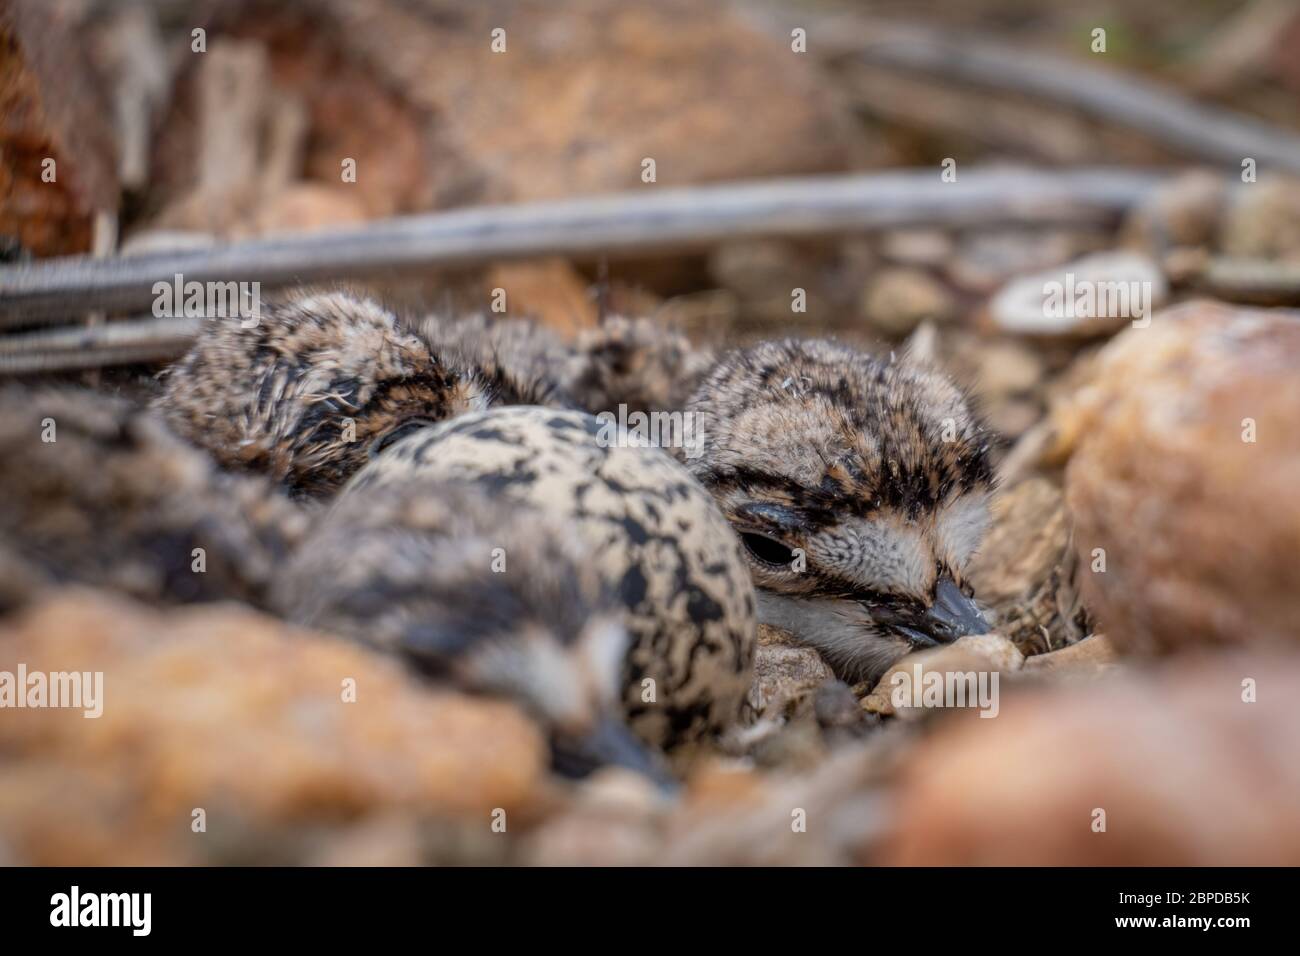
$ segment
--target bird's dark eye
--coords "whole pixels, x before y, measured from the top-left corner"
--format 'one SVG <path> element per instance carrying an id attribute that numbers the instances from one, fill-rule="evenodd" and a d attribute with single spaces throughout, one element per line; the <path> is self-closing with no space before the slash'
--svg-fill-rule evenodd
<path id="1" fill-rule="evenodd" d="M 792 550 L 778 541 L 760 534 L 750 533 L 742 533 L 741 538 L 746 548 L 755 559 L 763 563 L 771 565 L 789 565 L 795 560 Z"/>
<path id="2" fill-rule="evenodd" d="M 374 457 L 395 443 L 418 430 L 437 423 L 425 418 L 413 417 L 406 419 L 373 441 L 368 451 L 369 457 Z"/>

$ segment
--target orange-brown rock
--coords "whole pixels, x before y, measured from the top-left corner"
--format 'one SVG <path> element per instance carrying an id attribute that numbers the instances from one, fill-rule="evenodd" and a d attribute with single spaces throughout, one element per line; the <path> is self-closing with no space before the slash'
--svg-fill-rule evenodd
<path id="1" fill-rule="evenodd" d="M 535 261 L 501 263 L 489 269 L 485 282 L 484 301 L 489 302 L 497 289 L 503 289 L 508 310 L 513 315 L 533 318 L 569 338 L 576 337 L 579 332 L 597 326 L 597 310 L 594 298 L 587 294 L 586 282 L 565 259 L 552 258 Z"/>
<path id="2" fill-rule="evenodd" d="M 560 9 L 545 0 L 489 0 L 471 5 L 445 0 L 357 5 L 343 0 L 328 0 L 327 8 L 341 20 L 357 54 L 367 58 L 420 107 L 440 116 L 468 159 L 484 174 L 488 195 L 518 200 L 641 188 L 643 158 L 654 158 L 660 185 L 844 168 L 852 160 L 856 139 L 850 115 L 827 91 L 807 59 L 761 34 L 724 3 L 677 0 L 631 4 L 616 0 L 594 0 Z M 494 52 L 491 42 L 498 28 L 505 52 Z"/>
<path id="3" fill-rule="evenodd" d="M 14 237 L 33 255 L 47 256 L 91 251 L 96 238 L 96 220 L 117 214 L 116 142 L 106 118 L 107 109 L 87 69 L 85 51 L 55 6 L 24 0 L 0 0 L 0 236 Z"/>
<path id="4" fill-rule="evenodd" d="M 1155 316 L 1149 328 L 1129 328 L 1101 352 L 1092 384 L 1080 390 L 1071 412 L 1081 438 L 1067 472 L 1067 499 L 1075 518 L 1080 584 L 1087 604 L 1120 650 L 1168 651 L 1199 644 L 1298 643 L 1300 636 L 1300 495 L 1300 431 L 1295 424 L 1300 401 L 1300 314 L 1193 303 Z"/>
<path id="5" fill-rule="evenodd" d="M 0 712 L 0 844 L 16 862 L 51 865 L 295 862 L 345 857 L 336 845 L 369 847 L 365 859 L 409 863 L 393 850 L 392 833 L 415 833 L 432 842 L 420 860 L 496 861 L 505 853 L 506 839 L 491 828 L 495 808 L 507 812 L 507 833 L 518 831 L 543 789 L 547 766 L 545 748 L 535 728 L 510 704 L 429 689 L 396 663 L 339 640 L 290 629 L 268 618 L 227 605 L 160 613 L 90 591 L 65 592 L 0 629 L 0 672 L 102 671 L 102 717 L 86 719 L 81 709 L 6 709 Z M 195 832 L 199 810 L 204 810 L 206 830 Z"/>
<path id="6" fill-rule="evenodd" d="M 366 210 L 359 200 L 357 194 L 348 191 L 346 186 L 327 186 L 314 183 L 297 183 L 276 194 L 273 199 L 260 209 L 255 220 L 254 230 L 259 233 L 307 232 L 361 223 L 368 218 Z"/>
<path id="7" fill-rule="evenodd" d="M 630 4 L 617 0 L 595 0 L 559 7 L 544 0 L 484 0 L 469 5 L 455 0 L 309 0 L 289 5 L 267 0 L 220 4 L 208 26 L 210 42 L 258 42 L 267 50 L 273 87 L 304 103 L 309 130 L 300 173 L 307 179 L 338 184 L 343 157 L 356 159 L 356 189 L 373 215 L 492 201 L 513 201 L 644 188 L 642 160 L 655 159 L 657 186 L 846 169 L 860 153 L 860 136 L 846 107 L 827 91 L 809 60 L 755 29 L 725 3 L 675 0 Z M 201 58 L 184 61 L 178 102 L 159 147 L 171 181 L 184 179 L 196 153 L 185 113 Z"/>
<path id="8" fill-rule="evenodd" d="M 1159 672 L 1141 672 L 1048 693 L 1006 695 L 999 718 L 955 720 L 909 755 L 892 802 L 894 822 L 875 860 L 902 865 L 1290 865 L 1300 864 L 1300 764 L 1295 759 L 1295 742 L 1300 736 L 1300 658 L 1227 655 L 1168 664 Z M 1255 702 L 1247 702 L 1246 680 L 1254 681 Z"/>

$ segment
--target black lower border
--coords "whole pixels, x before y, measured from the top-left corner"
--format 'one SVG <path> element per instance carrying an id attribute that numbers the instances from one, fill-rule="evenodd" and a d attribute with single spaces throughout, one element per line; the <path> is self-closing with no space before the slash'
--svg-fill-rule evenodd
<path id="1" fill-rule="evenodd" d="M 637 935 L 646 945 L 692 944 L 714 936 L 731 944 L 774 942 L 773 933 L 789 931 L 810 941 L 847 931 L 862 945 L 895 937 L 912 943 L 1077 940 L 1099 937 L 1212 941 L 1230 945 L 1252 931 L 1285 927 L 1295 871 L 1282 869 L 1123 869 L 595 870 L 451 869 L 443 870 L 333 869 L 0 869 L 0 904 L 6 940 L 77 938 L 78 944 L 285 941 L 299 946 L 415 939 L 440 948 L 475 932 L 480 943 L 496 945 L 516 937 L 536 943 L 586 940 L 605 945 Z M 70 922 L 74 885 L 80 910 L 76 922 L 118 915 L 119 926 L 51 925 Z M 148 935 L 141 934 L 144 897 L 117 896 L 148 893 Z"/>

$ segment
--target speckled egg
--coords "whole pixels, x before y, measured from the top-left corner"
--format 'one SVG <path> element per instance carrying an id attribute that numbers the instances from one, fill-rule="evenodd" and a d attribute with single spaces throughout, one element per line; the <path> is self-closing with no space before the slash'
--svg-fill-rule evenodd
<path id="1" fill-rule="evenodd" d="M 735 722 L 751 680 L 756 631 L 754 591 L 737 538 L 707 492 L 662 449 L 611 439 L 611 428 L 588 414 L 519 405 L 468 414 L 421 430 L 394 443 L 353 478 L 347 492 L 381 495 L 385 487 L 422 475 L 472 483 L 503 500 L 534 507 L 560 519 L 575 522 L 603 576 L 625 604 L 632 641 L 625 665 L 625 705 L 631 726 L 648 742 L 668 749 L 705 738 Z"/>

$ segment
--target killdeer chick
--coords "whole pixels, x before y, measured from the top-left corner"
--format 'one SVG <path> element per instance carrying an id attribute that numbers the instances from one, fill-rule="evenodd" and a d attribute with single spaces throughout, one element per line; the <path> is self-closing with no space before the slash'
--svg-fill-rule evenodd
<path id="1" fill-rule="evenodd" d="M 654 319 L 609 316 L 598 327 L 580 332 L 575 348 L 576 355 L 567 372 L 565 388 L 581 408 L 594 413 L 605 411 L 616 412 L 619 405 L 626 405 L 630 411 L 680 411 L 713 363 L 711 352 L 693 346 L 685 335 Z"/>
<path id="2" fill-rule="evenodd" d="M 689 404 L 703 438 L 703 453 L 685 462 L 693 475 L 712 493 L 742 541 L 758 593 L 758 617 L 818 649 L 839 676 L 850 682 L 876 679 L 904 652 L 989 630 L 963 579 L 963 569 L 979 544 L 989 522 L 987 506 L 993 486 L 988 434 L 966 396 L 941 373 L 905 360 L 882 360 L 831 341 L 766 342 L 727 356 L 709 373 Z"/>
<path id="3" fill-rule="evenodd" d="M 711 497 L 662 449 L 636 445 L 600 419 L 578 412 L 521 406 L 475 413 L 411 434 L 389 447 L 354 478 L 343 495 L 378 501 L 421 478 L 470 483 L 491 500 L 551 516 L 580 537 L 588 551 L 590 566 L 616 597 L 632 642 L 621 663 L 621 700 L 632 727 L 647 742 L 667 750 L 706 741 L 735 721 L 751 681 L 756 632 L 754 594 L 740 546 Z"/>
<path id="4" fill-rule="evenodd" d="M 695 348 L 684 335 L 653 319 L 609 316 L 597 327 L 583 330 L 571 345 L 545 327 L 527 320 L 473 316 L 449 321 L 435 317 L 423 319 L 416 328 L 432 350 L 467 367 L 476 368 L 493 387 L 502 404 L 524 404 L 566 407 L 591 412 L 616 411 L 621 404 L 631 411 L 679 410 L 712 365 L 711 353 Z"/>
<path id="5" fill-rule="evenodd" d="M 174 431 L 210 453 L 225 467 L 263 473 L 301 497 L 330 496 L 373 455 L 410 430 L 496 405 L 533 405 L 615 412 L 622 403 L 631 411 L 678 407 L 707 364 L 685 339 L 648 320 L 611 319 L 570 346 L 542 326 L 521 320 L 474 317 L 452 320 L 430 317 L 408 325 L 369 299 L 339 290 L 301 293 L 265 304 L 257 316 L 206 321 L 190 350 L 163 374 L 164 389 L 154 403 Z"/>
<path id="6" fill-rule="evenodd" d="M 372 494 L 365 485 L 350 485 L 286 568 L 276 586 L 275 603 L 292 621 L 343 635 L 403 657 L 423 673 L 471 691 L 506 696 L 518 702 L 550 732 L 557 769 L 577 776 L 606 763 L 629 766 L 655 777 L 663 775 L 656 759 L 627 728 L 620 708 L 622 666 L 629 641 L 620 610 L 575 531 L 534 510 L 509 505 L 470 485 L 444 482 L 417 473 Z"/>
<path id="7" fill-rule="evenodd" d="M 170 434 L 158 417 L 114 396 L 83 389 L 24 389 L 12 386 L 0 392 L 0 551 L 7 552 L 6 564 L 24 569 L 25 588 L 78 582 L 120 590 L 147 601 L 163 603 L 234 599 L 264 606 L 272 572 L 306 532 L 309 516 L 261 478 L 223 473 L 206 456 Z M 31 596 L 5 588 L 4 602 L 16 606 Z"/>
<path id="8" fill-rule="evenodd" d="M 155 402 L 174 431 L 213 454 L 223 465 L 265 473 L 297 495 L 316 496 L 332 494 L 377 451 L 409 430 L 496 402 L 494 388 L 475 369 L 448 362 L 375 302 L 341 291 L 301 294 L 263 306 L 256 317 L 207 320 L 191 350 L 164 373 L 164 392 Z"/>
<path id="9" fill-rule="evenodd" d="M 438 316 L 425 317 L 414 324 L 414 329 L 431 351 L 464 368 L 475 370 L 491 389 L 497 405 L 544 405 L 556 407 L 576 407 L 577 403 L 567 388 L 568 371 L 575 359 L 574 349 L 549 329 L 529 320 L 503 317 L 491 318 L 480 314 L 450 319 Z"/>

